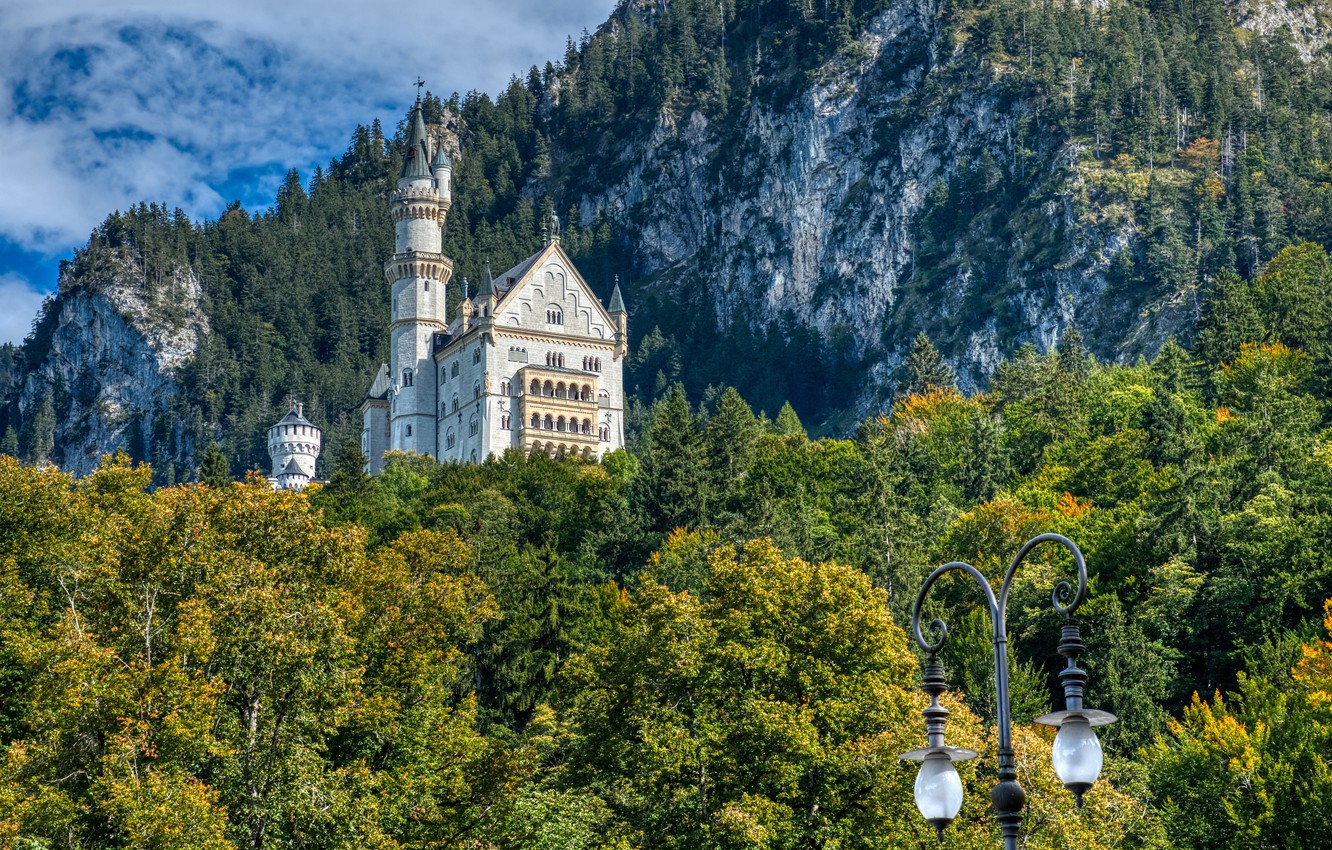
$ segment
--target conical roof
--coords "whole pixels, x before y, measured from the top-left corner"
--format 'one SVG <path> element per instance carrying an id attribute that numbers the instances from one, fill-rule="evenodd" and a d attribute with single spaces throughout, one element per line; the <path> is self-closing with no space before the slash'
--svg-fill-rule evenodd
<path id="1" fill-rule="evenodd" d="M 441 142 L 437 147 L 432 165 L 433 168 L 446 167 L 452 167 L 451 159 L 446 151 L 444 144 Z"/>
<path id="2" fill-rule="evenodd" d="M 617 277 L 608 308 L 608 313 L 626 313 L 627 311 L 625 307 Z"/>
<path id="3" fill-rule="evenodd" d="M 429 159 L 428 139 L 420 100 L 418 100 L 414 108 L 407 148 L 400 177 L 402 179 L 431 178 Z"/>
<path id="4" fill-rule="evenodd" d="M 497 296 L 492 274 L 488 261 L 487 262 L 482 282 L 475 296 L 474 300 L 478 301 Z"/>

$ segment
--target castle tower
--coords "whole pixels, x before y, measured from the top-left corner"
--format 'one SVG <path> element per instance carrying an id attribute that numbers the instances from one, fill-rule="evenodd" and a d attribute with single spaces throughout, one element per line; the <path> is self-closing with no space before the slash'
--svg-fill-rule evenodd
<path id="1" fill-rule="evenodd" d="M 273 473 L 269 480 L 277 490 L 304 489 L 316 476 L 316 462 L 321 450 L 322 440 L 321 430 L 303 416 L 303 404 L 293 402 L 289 413 L 268 430 L 268 449 L 273 467 Z"/>
<path id="2" fill-rule="evenodd" d="M 441 148 L 432 156 L 419 96 L 412 115 L 407 148 L 396 190 L 391 197 L 391 212 L 395 228 L 395 253 L 385 266 L 385 277 L 391 288 L 390 361 L 389 445 L 392 450 L 437 455 L 437 378 L 434 373 L 432 356 L 435 337 L 448 331 L 445 293 L 453 269 L 451 260 L 442 254 L 442 230 L 450 204 L 451 161 Z"/>

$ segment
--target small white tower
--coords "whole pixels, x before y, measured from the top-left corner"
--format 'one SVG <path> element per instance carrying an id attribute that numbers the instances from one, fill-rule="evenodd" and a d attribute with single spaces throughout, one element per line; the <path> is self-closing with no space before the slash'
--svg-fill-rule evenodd
<path id="1" fill-rule="evenodd" d="M 293 401 L 290 412 L 268 430 L 268 449 L 273 465 L 273 475 L 267 480 L 278 490 L 303 489 L 315 478 L 316 462 L 321 450 L 321 430 L 303 416 L 303 404 Z"/>

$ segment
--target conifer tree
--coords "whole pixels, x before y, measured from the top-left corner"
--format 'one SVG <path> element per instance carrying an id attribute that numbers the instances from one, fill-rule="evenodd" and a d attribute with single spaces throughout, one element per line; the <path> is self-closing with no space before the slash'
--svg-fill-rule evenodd
<path id="1" fill-rule="evenodd" d="M 715 412 L 705 428 L 705 437 L 709 462 L 714 472 L 716 484 L 721 487 L 743 475 L 753 461 L 754 447 L 759 435 L 759 427 L 751 409 L 734 387 L 727 387 L 718 401 Z"/>
<path id="2" fill-rule="evenodd" d="M 665 532 L 680 526 L 697 526 L 706 515 L 709 491 L 704 441 L 682 387 L 677 383 L 655 407 L 644 440 L 641 471 L 635 482 L 638 492 L 638 503 L 651 530 Z"/>
<path id="3" fill-rule="evenodd" d="M 943 390 L 956 389 L 956 377 L 928 336 L 922 332 L 915 339 L 912 350 L 903 367 L 904 377 L 897 389 L 897 395 L 917 394 L 926 393 L 932 390 Z"/>
<path id="4" fill-rule="evenodd" d="M 789 402 L 785 402 L 780 410 L 774 422 L 773 429 L 776 435 L 786 437 L 795 437 L 802 441 L 808 439 L 808 435 L 798 416 Z"/>
<path id="5" fill-rule="evenodd" d="M 204 453 L 201 462 L 199 477 L 200 482 L 212 488 L 219 489 L 229 486 L 233 481 L 228 461 L 221 447 L 216 443 L 210 443 Z"/>

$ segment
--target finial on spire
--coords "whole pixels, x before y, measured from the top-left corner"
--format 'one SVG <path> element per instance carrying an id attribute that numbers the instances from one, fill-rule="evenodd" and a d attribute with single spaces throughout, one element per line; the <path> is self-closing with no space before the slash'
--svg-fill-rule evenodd
<path id="1" fill-rule="evenodd" d="M 610 301 L 608 308 L 608 312 L 612 314 L 621 313 L 627 313 L 621 293 L 618 274 L 616 274 L 614 286 Z"/>
<path id="2" fill-rule="evenodd" d="M 419 76 L 416 81 L 416 86 L 418 90 L 417 95 L 417 103 L 420 103 L 421 99 L 421 95 L 422 89 L 425 84 L 424 80 Z"/>

